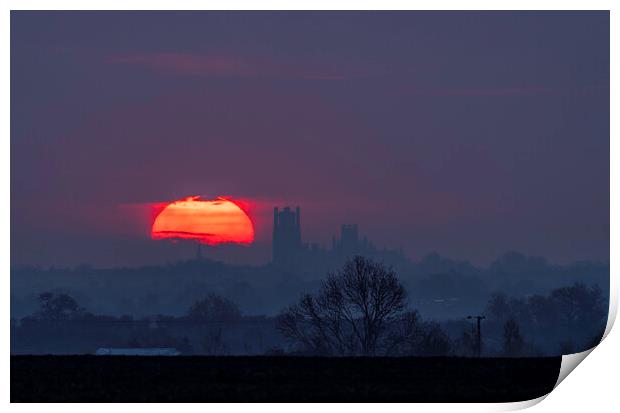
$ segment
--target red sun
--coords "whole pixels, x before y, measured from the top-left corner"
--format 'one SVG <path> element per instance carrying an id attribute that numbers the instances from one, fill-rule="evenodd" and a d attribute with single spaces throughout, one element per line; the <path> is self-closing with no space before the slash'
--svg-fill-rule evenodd
<path id="1" fill-rule="evenodd" d="M 254 231 L 253 224 L 247 213 L 234 201 L 221 197 L 214 200 L 203 200 L 198 196 L 192 196 L 167 204 L 156 217 L 153 223 L 151 233 L 152 239 L 188 239 L 211 245 L 215 245 L 227 243 L 250 244 L 254 239 Z"/>

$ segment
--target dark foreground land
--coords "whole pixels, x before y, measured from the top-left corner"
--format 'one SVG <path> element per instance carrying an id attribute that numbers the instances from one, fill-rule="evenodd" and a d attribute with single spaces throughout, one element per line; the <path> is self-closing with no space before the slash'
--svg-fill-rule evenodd
<path id="1" fill-rule="evenodd" d="M 276 357 L 154 357 L 92 356 L 11 356 L 11 402 L 351 402 L 503 402 L 529 400 L 550 393 L 557 379 L 562 358 L 488 359 L 442 358 L 326 358 Z"/>

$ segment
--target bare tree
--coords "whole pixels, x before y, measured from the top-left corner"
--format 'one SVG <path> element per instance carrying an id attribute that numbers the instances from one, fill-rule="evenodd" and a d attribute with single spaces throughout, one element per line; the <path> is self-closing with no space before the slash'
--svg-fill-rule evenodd
<path id="1" fill-rule="evenodd" d="M 433 321 L 423 321 L 416 311 L 410 311 L 403 314 L 391 323 L 389 327 L 389 332 L 384 342 L 387 350 L 385 355 L 398 356 L 444 356 L 449 354 L 452 349 L 452 343 L 450 339 L 437 322 Z"/>
<path id="2" fill-rule="evenodd" d="M 399 316 L 395 321 L 391 323 L 385 342 L 386 344 L 386 355 L 397 356 L 406 356 L 415 354 L 417 352 L 419 340 L 422 330 L 422 322 L 418 311 L 407 311 Z"/>
<path id="3" fill-rule="evenodd" d="M 337 355 L 375 355 L 389 323 L 404 312 L 406 305 L 406 293 L 392 269 L 364 257 L 357 256 L 346 262 L 341 270 L 334 274 L 330 274 L 322 284 L 319 292 L 315 295 L 306 294 L 297 304 L 290 307 L 278 317 L 278 328 L 284 335 L 314 354 Z"/>
<path id="4" fill-rule="evenodd" d="M 49 292 L 39 294 L 38 298 L 40 306 L 40 309 L 34 314 L 35 318 L 43 320 L 70 320 L 79 318 L 85 315 L 85 310 L 79 306 L 76 300 L 68 294 L 56 294 Z"/>
<path id="5" fill-rule="evenodd" d="M 442 330 L 440 324 L 435 321 L 428 321 L 423 323 L 420 342 L 418 349 L 417 355 L 426 356 L 445 356 L 449 354 L 451 350 L 451 341 L 447 334 Z"/>
<path id="6" fill-rule="evenodd" d="M 216 294 L 209 294 L 203 299 L 193 303 L 188 312 L 188 317 L 191 319 L 204 322 L 206 321 L 213 322 L 229 322 L 238 321 L 241 317 L 241 312 L 236 304 L 230 300 Z"/>
<path id="7" fill-rule="evenodd" d="M 510 319 L 504 323 L 503 343 L 504 351 L 505 356 L 517 356 L 521 354 L 524 348 L 524 341 L 521 335 L 519 325 L 514 319 Z"/>
<path id="8" fill-rule="evenodd" d="M 202 347 L 205 354 L 213 356 L 217 356 L 226 355 L 228 348 L 223 339 L 222 330 L 221 328 L 216 328 L 208 331 L 202 342 Z"/>
<path id="9" fill-rule="evenodd" d="M 473 329 L 467 328 L 462 330 L 460 337 L 455 340 L 453 344 L 453 348 L 454 354 L 458 356 L 471 357 L 476 355 L 477 349 L 477 341 Z"/>

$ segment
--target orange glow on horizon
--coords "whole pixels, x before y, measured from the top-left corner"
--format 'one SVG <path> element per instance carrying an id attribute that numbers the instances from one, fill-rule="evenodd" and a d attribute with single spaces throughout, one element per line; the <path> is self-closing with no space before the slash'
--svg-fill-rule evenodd
<path id="1" fill-rule="evenodd" d="M 247 207 L 246 203 L 240 204 L 236 201 L 220 197 L 213 200 L 203 200 L 198 196 L 192 196 L 167 204 L 156 216 L 153 223 L 151 233 L 152 238 L 156 240 L 167 239 L 184 239 L 195 240 L 203 244 L 214 245 L 227 243 L 250 244 L 254 239 L 254 227 L 251 219 L 246 211 Z"/>

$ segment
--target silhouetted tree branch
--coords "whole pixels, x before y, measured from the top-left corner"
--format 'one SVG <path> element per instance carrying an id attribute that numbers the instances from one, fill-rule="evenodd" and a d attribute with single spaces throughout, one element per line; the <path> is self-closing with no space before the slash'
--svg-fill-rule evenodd
<path id="1" fill-rule="evenodd" d="M 386 325 L 405 311 L 406 292 L 392 269 L 360 256 L 357 256 L 345 263 L 342 269 L 336 273 L 329 275 L 316 295 L 304 295 L 298 303 L 290 307 L 278 317 L 278 327 L 282 334 L 298 343 L 308 351 L 317 354 L 350 355 L 376 355 L 379 344 L 386 330 Z"/>

